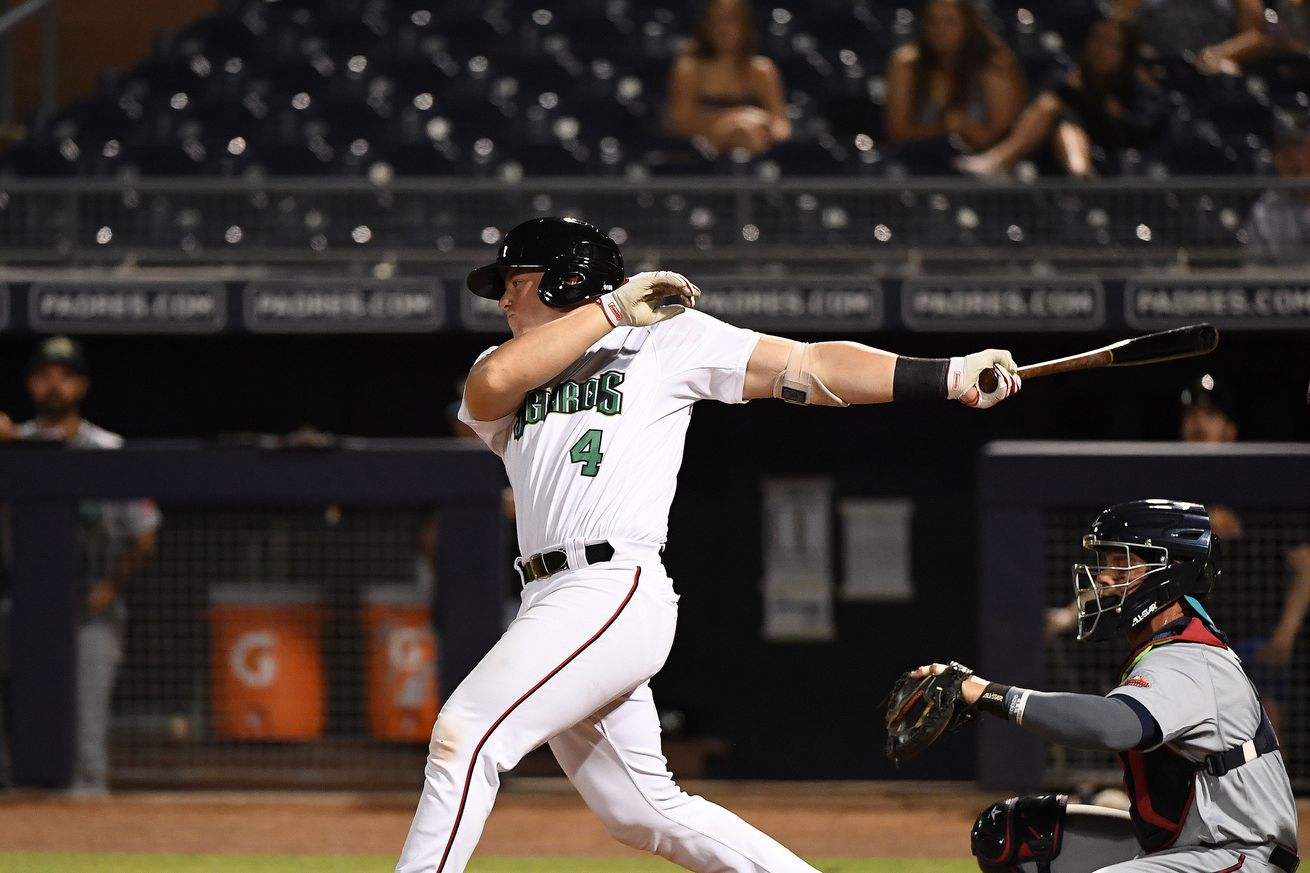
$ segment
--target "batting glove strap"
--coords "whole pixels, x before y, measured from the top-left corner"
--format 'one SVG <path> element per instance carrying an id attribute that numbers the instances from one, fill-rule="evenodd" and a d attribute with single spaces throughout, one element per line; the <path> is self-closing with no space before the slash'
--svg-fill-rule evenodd
<path id="1" fill-rule="evenodd" d="M 955 400 L 960 398 L 971 386 L 965 379 L 965 360 L 963 356 L 957 356 L 949 359 L 946 371 L 945 382 L 945 399 Z"/>
<path id="2" fill-rule="evenodd" d="M 605 293 L 595 301 L 600 308 L 612 328 L 626 323 L 624 311 L 615 298 L 614 292 Z"/>

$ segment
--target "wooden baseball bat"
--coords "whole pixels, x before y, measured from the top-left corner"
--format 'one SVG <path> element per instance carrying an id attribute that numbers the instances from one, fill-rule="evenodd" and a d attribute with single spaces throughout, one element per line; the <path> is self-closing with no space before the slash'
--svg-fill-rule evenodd
<path id="1" fill-rule="evenodd" d="M 1105 367 L 1142 365 L 1207 354 L 1218 346 L 1219 332 L 1212 324 L 1202 323 L 1127 339 L 1088 352 L 1020 367 L 1017 373 L 1025 380 L 1036 377 L 1077 370 Z M 993 392 L 998 384 L 996 369 L 990 368 L 980 373 L 978 385 L 983 392 Z"/>

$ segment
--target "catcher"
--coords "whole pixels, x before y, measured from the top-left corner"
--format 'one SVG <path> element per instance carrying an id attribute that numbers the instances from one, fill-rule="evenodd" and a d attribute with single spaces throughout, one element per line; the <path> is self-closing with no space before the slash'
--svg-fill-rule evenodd
<path id="1" fill-rule="evenodd" d="M 1105 640 L 1123 633 L 1130 647 L 1116 687 L 1106 696 L 1040 692 L 986 681 L 958 663 L 926 665 L 902 676 L 889 699 L 887 754 L 898 762 L 912 757 L 982 712 L 1006 719 L 1057 744 L 1116 752 L 1131 801 L 1130 813 L 1069 804 L 1065 795 L 1014 798 L 992 805 L 979 816 L 972 833 L 972 849 L 983 871 L 1024 871 L 1028 873 L 1278 873 L 1297 869 L 1297 812 L 1277 737 L 1237 656 L 1196 598 L 1207 593 L 1218 575 L 1217 544 L 1204 506 L 1167 500 L 1139 500 L 1112 506 L 1097 517 L 1083 543 L 1089 562 L 1073 566 L 1079 609 L 1078 639 Z"/>

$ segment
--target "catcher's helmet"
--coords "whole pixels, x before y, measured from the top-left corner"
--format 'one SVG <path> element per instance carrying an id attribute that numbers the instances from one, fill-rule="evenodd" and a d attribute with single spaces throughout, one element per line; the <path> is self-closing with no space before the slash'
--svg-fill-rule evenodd
<path id="1" fill-rule="evenodd" d="M 545 271 L 537 291 L 543 303 L 554 308 L 566 309 L 597 298 L 622 284 L 624 277 L 623 261 L 618 245 L 595 226 L 574 218 L 544 217 L 521 223 L 506 234 L 495 262 L 468 273 L 467 286 L 472 292 L 485 298 L 499 300 L 505 293 L 505 273 L 512 268 L 536 268 Z"/>
<path id="2" fill-rule="evenodd" d="M 1074 584 L 1079 606 L 1078 639 L 1103 640 L 1138 626 L 1171 603 L 1189 595 L 1203 596 L 1209 592 L 1218 573 L 1218 538 L 1212 534 L 1206 508 L 1199 504 L 1160 499 L 1143 499 L 1114 505 L 1100 513 L 1083 539 L 1083 546 L 1090 554 L 1089 562 L 1074 565 Z M 1098 579 L 1104 573 L 1114 581 L 1110 583 Z"/>

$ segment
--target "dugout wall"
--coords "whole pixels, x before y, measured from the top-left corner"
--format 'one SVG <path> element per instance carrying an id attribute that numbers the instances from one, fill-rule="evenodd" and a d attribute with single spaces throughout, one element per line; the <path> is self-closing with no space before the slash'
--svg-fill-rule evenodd
<path id="1" fill-rule="evenodd" d="M 272 759 L 295 760 L 303 784 L 324 785 L 344 769 L 374 777 L 407 771 L 411 783 L 421 771 L 421 741 L 400 748 L 358 727 L 365 708 L 361 640 L 384 607 L 398 608 L 383 584 L 410 580 L 427 520 L 436 519 L 446 547 L 435 550 L 438 687 L 452 689 L 497 638 L 502 625 L 502 471 L 497 456 L 457 440 L 360 441 L 347 448 L 278 450 L 179 443 L 139 443 L 117 451 L 77 451 L 57 445 L 15 445 L 0 452 L 0 500 L 8 506 L 10 588 L 13 604 L 9 717 L 13 778 L 18 785 L 63 785 L 71 773 L 79 567 L 78 514 L 97 501 L 149 497 L 160 503 L 164 517 L 158 550 L 137 583 L 149 634 L 139 638 L 119 679 L 143 690 L 114 721 L 150 751 L 157 780 L 161 766 L 181 779 L 227 772 L 229 784 L 256 785 Z M 269 684 L 291 669 L 311 676 L 273 693 L 303 695 L 284 711 L 293 725 L 259 725 L 275 715 L 254 707 L 227 727 L 215 709 L 207 673 L 223 666 L 206 658 L 207 643 L 231 625 L 234 604 L 273 610 L 266 635 L 287 634 L 296 662 L 274 663 L 258 650 L 229 653 Z M 318 646 L 318 634 L 333 631 L 356 640 Z"/>

